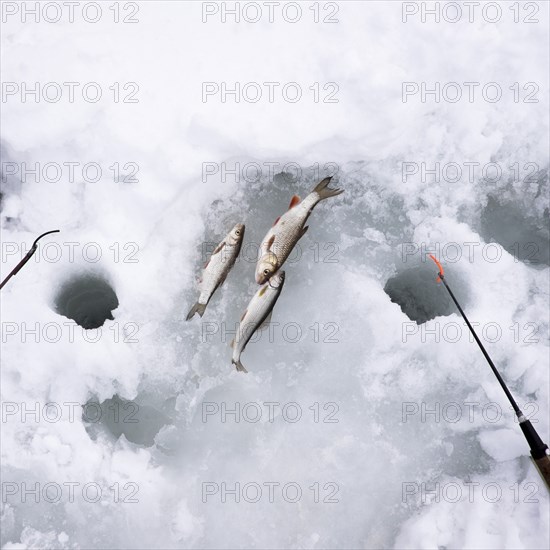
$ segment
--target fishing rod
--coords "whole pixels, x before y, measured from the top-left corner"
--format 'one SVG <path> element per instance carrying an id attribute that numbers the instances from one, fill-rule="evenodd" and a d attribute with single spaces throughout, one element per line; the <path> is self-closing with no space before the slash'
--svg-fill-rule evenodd
<path id="1" fill-rule="evenodd" d="M 37 249 L 37 244 L 40 239 L 49 234 L 60 232 L 60 230 L 52 230 L 42 234 L 36 238 L 31 248 L 23 258 L 17 265 L 9 274 L 0 284 L 0 289 L 4 287 L 11 277 L 15 276 L 21 269 L 30 259 L 33 255 Z"/>
<path id="2" fill-rule="evenodd" d="M 526 418 L 516 402 L 486 350 L 478 337 L 444 277 L 444 270 L 441 264 L 434 256 L 430 254 L 430 258 L 435 262 L 439 270 L 437 282 L 442 282 L 467 325 L 487 361 L 510 402 L 519 422 L 520 426 L 529 446 L 532 459 L 535 465 L 550 491 L 550 457 L 548 453 L 548 446 L 542 440 L 529 419 Z"/>

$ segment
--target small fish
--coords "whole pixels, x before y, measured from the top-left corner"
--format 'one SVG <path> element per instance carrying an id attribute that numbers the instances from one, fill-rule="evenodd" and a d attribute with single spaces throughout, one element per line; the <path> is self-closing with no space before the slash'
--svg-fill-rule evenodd
<path id="1" fill-rule="evenodd" d="M 322 200 L 341 194 L 344 190 L 328 188 L 328 185 L 332 178 L 328 177 L 321 181 L 305 199 L 300 202 L 300 197 L 294 195 L 290 203 L 289 210 L 275 221 L 274 225 L 268 232 L 260 245 L 259 258 L 256 266 L 255 279 L 258 284 L 263 284 L 282 266 L 299 240 L 309 228 L 305 224 L 314 207 Z"/>
<path id="2" fill-rule="evenodd" d="M 285 279 L 285 271 L 279 271 L 263 285 L 256 293 L 251 300 L 241 319 L 236 335 L 230 345 L 233 349 L 232 362 L 236 367 L 237 371 L 247 372 L 240 360 L 240 356 L 246 347 L 249 341 L 255 332 L 267 326 L 270 322 L 273 309 L 279 297 L 283 287 Z"/>
<path id="3" fill-rule="evenodd" d="M 216 290 L 225 280 L 233 266 L 239 254 L 243 240 L 245 229 L 245 224 L 237 223 L 223 241 L 218 244 L 204 268 L 202 278 L 199 284 L 200 295 L 198 300 L 191 309 L 186 317 L 188 321 L 197 313 L 202 317 L 209 302 Z"/>

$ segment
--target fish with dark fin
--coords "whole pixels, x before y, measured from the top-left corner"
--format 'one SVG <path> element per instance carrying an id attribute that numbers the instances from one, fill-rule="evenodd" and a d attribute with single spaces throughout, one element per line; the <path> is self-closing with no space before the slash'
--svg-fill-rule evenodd
<path id="1" fill-rule="evenodd" d="M 294 195 L 291 200 L 288 211 L 277 219 L 264 238 L 260 246 L 259 258 L 256 266 L 255 279 L 258 284 L 263 284 L 278 271 L 284 263 L 301 237 L 305 234 L 308 228 L 305 224 L 314 207 L 321 201 L 342 194 L 344 189 L 335 189 L 328 187 L 332 177 L 327 177 L 320 182 L 304 200 L 300 201 L 300 197 Z"/>

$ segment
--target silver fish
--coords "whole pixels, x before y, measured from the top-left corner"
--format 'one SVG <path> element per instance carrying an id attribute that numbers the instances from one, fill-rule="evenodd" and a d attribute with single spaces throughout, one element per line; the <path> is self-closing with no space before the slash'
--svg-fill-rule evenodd
<path id="1" fill-rule="evenodd" d="M 235 338 L 230 344 L 233 349 L 232 358 L 232 364 L 235 364 L 237 371 L 247 372 L 241 362 L 240 357 L 254 333 L 258 330 L 269 324 L 274 306 L 278 299 L 282 290 L 285 279 L 285 271 L 279 271 L 263 285 L 256 293 L 251 300 L 241 319 Z"/>
<path id="2" fill-rule="evenodd" d="M 239 254 L 243 240 L 245 229 L 245 224 L 237 223 L 227 236 L 218 245 L 212 254 L 204 269 L 202 278 L 199 284 L 199 299 L 192 307 L 187 316 L 188 321 L 197 313 L 202 317 L 209 302 L 216 290 L 225 280 L 233 266 Z"/>
<path id="3" fill-rule="evenodd" d="M 255 277 L 257 284 L 263 284 L 282 266 L 299 240 L 309 228 L 305 224 L 314 207 L 322 200 L 341 194 L 344 190 L 328 188 L 328 185 L 332 178 L 328 177 L 321 181 L 305 199 L 300 202 L 300 197 L 294 195 L 290 203 L 289 210 L 279 218 L 265 236 L 260 246 L 259 257 L 256 267 Z"/>

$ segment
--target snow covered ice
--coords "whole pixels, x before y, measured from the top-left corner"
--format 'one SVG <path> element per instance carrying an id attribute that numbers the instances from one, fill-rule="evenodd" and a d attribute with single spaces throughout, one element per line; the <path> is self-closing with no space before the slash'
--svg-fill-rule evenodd
<path id="1" fill-rule="evenodd" d="M 439 22 L 425 12 L 435 2 L 320 2 L 280 3 L 270 16 L 266 3 L 206 2 L 163 2 L 78 3 L 72 16 L 60 1 L 29 15 L 36 3 L 2 2 L 1 204 L 2 280 L 42 231 L 61 229 L 40 242 L 36 255 L 2 290 L 2 504 L 1 548 L 483 548 L 530 549 L 550 547 L 549 499 L 506 398 L 441 285 L 427 253 L 439 256 L 456 293 L 515 397 L 546 443 L 549 433 L 548 3 L 481 2 L 470 18 L 464 4 L 441 2 Z M 327 174 L 345 194 L 318 204 L 308 222 L 309 229 L 285 265 L 286 283 L 272 315 L 275 325 L 244 351 L 245 376 L 231 365 L 230 335 L 254 291 L 255 249 L 295 193 L 303 197 Z M 247 225 L 241 256 L 201 319 L 184 320 L 197 295 L 196 279 L 213 246 L 239 221 Z"/>

